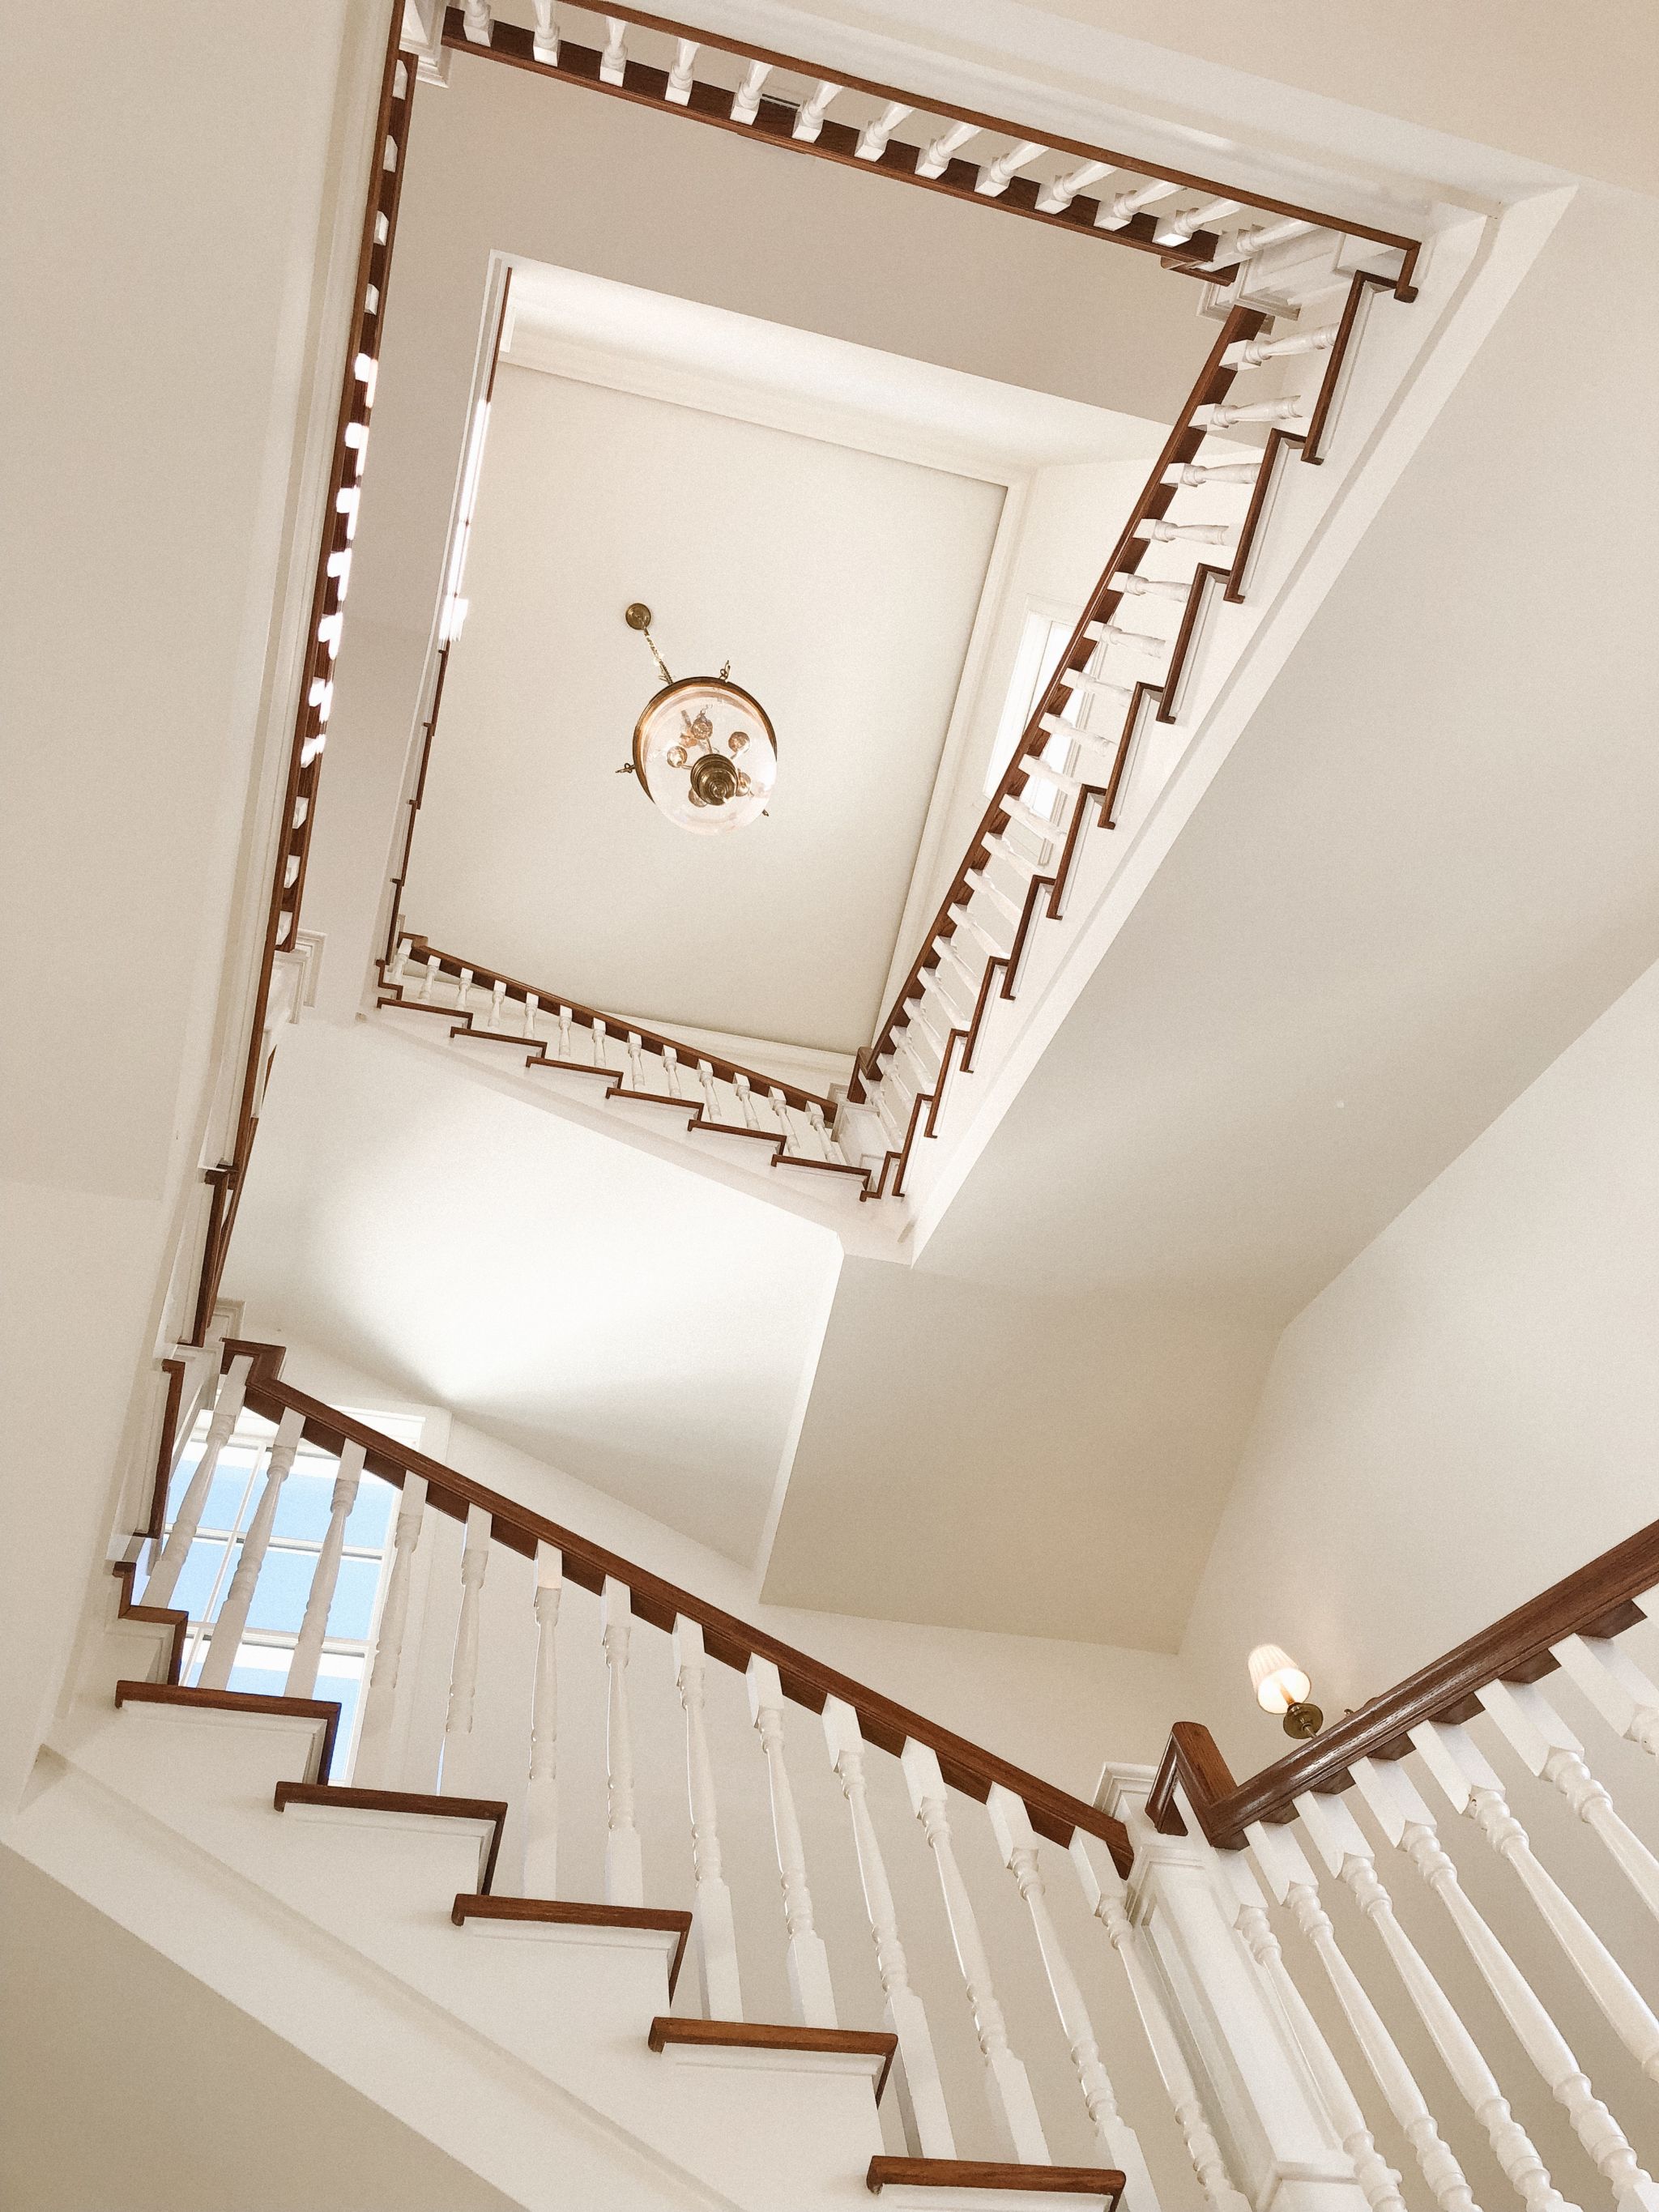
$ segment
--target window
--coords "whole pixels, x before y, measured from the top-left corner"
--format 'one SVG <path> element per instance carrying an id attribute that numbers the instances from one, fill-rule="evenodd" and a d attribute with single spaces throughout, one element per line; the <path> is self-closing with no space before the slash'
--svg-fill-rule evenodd
<path id="1" fill-rule="evenodd" d="M 283 1489 L 228 1686 L 234 1692 L 281 1695 L 283 1692 L 330 1517 L 337 1463 L 334 1456 L 302 1439 Z M 373 1647 L 398 1493 L 397 1486 L 364 1471 L 349 1515 L 313 1694 L 342 1707 L 331 1771 L 337 1776 L 349 1771 L 368 1659 Z M 212 1626 L 227 1594 L 264 1486 L 276 1425 L 245 1409 L 219 1457 L 197 1532 L 170 1601 L 190 1616 L 179 1678 L 186 1686 L 198 1680 L 210 1643 Z M 203 1411 L 171 1485 L 167 1521 L 168 1530 L 204 1449 L 210 1414 Z M 417 1445 L 424 1425 L 422 1416 L 374 1411 L 353 1413 L 399 1442 Z"/>
<path id="2" fill-rule="evenodd" d="M 1049 603 L 1027 602 L 1007 691 L 987 770 L 985 790 L 988 797 L 997 790 L 1042 696 L 1052 678 L 1079 618 L 1079 611 L 1057 610 Z M 1023 801 L 1036 812 L 1051 817 L 1058 794 L 1056 786 L 1033 779 L 1027 785 Z M 1053 735 L 1043 750 L 1043 756 L 1057 767 L 1066 767 L 1071 745 L 1066 738 Z M 1075 720 L 1075 696 L 1062 711 L 1065 720 Z"/>

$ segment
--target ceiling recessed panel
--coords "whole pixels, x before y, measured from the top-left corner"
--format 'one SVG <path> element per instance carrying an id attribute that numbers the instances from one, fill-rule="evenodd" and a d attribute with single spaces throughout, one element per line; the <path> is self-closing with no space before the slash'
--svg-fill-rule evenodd
<path id="1" fill-rule="evenodd" d="M 467 623 L 451 658 L 414 848 L 404 908 L 410 927 L 552 992 L 659 1020 L 850 1052 L 872 1030 L 1006 495 L 999 483 L 506 362 L 498 371 L 466 569 Z M 764 704 L 778 734 L 779 775 L 769 817 L 720 839 L 690 838 L 654 810 L 624 766 L 636 717 L 661 680 L 623 609 L 642 599 L 654 611 L 653 634 L 675 678 L 730 672 Z"/>

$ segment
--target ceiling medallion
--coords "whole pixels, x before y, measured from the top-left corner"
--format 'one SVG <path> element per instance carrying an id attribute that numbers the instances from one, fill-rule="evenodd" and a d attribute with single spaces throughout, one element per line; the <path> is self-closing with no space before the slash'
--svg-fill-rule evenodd
<path id="1" fill-rule="evenodd" d="M 637 601 L 626 608 L 623 620 L 643 635 L 665 684 L 647 703 L 633 731 L 632 759 L 620 773 L 634 773 L 647 795 L 672 822 L 696 835 L 711 835 L 745 826 L 766 812 L 776 776 L 777 742 L 769 718 L 754 696 L 728 680 L 729 661 L 717 676 L 673 680 L 651 635 L 652 611 Z"/>

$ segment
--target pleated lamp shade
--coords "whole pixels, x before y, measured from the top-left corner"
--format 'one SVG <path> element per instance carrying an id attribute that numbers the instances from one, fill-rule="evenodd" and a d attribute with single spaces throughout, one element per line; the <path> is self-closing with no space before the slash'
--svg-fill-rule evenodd
<path id="1" fill-rule="evenodd" d="M 1251 1681 L 1258 1705 L 1267 1712 L 1281 1716 L 1293 1705 L 1307 1702 L 1311 1689 L 1310 1679 L 1282 1648 L 1269 1644 L 1258 1646 L 1250 1652 L 1248 1662 Z"/>

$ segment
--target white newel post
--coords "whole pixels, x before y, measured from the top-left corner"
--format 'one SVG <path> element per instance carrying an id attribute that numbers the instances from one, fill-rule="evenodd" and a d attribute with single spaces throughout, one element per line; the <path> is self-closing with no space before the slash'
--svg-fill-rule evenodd
<path id="1" fill-rule="evenodd" d="M 1233 2182 L 1171 2020 L 1160 1987 L 1142 1952 L 1140 1936 L 1130 1917 L 1124 1885 L 1114 1869 L 1103 1875 L 1081 1831 L 1074 1833 L 1069 1853 L 1091 1911 L 1102 1924 L 1123 1967 L 1138 2013 L 1199 2185 L 1212 2212 L 1249 2212 L 1247 2201 Z"/>
<path id="2" fill-rule="evenodd" d="M 998 1784 L 988 1791 L 988 1808 L 1001 1854 L 1027 1907 L 1044 1969 L 1096 2138 L 1105 2161 L 1126 2176 L 1122 2201 L 1128 2212 L 1157 2212 L 1158 2199 L 1137 2135 L 1121 2114 L 1080 1985 L 1061 1947 L 1045 1896 L 1037 1840 L 1023 1800 Z"/>
<path id="3" fill-rule="evenodd" d="M 173 1526 L 146 1582 L 142 1601 L 148 1606 L 168 1606 L 197 1531 L 219 1459 L 240 1418 L 252 1360 L 244 1355 L 234 1360 L 217 1395 L 201 1455 L 177 1510 Z"/>
<path id="4" fill-rule="evenodd" d="M 476 1505 L 468 1508 L 461 1566 L 461 1596 L 442 1743 L 440 1789 L 447 1795 L 471 1795 L 470 1753 L 478 1663 L 480 1595 L 489 1560 L 491 1519 L 488 1511 Z"/>
<path id="5" fill-rule="evenodd" d="M 626 1677 L 631 1632 L 631 1600 L 627 1585 L 609 1577 L 604 1583 L 602 1603 L 602 1642 L 607 1672 L 607 1835 L 605 1867 L 605 1899 L 609 1904 L 637 1906 L 644 1903 L 641 1845 L 635 1821 L 633 1759 Z"/>
<path id="6" fill-rule="evenodd" d="M 272 1446 L 264 1486 L 258 1505 L 243 1541 L 235 1571 L 211 1632 L 211 1642 L 198 1675 L 198 1686 L 223 1689 L 228 1684 L 248 1616 L 283 1485 L 292 1468 L 303 1427 L 303 1415 L 291 1411 L 284 1413 Z"/>
<path id="7" fill-rule="evenodd" d="M 784 1697 L 778 1669 L 773 1662 L 754 1655 L 746 1668 L 750 1709 L 767 1764 L 774 1830 L 787 1931 L 787 1972 L 796 2015 L 803 2025 L 833 2027 L 838 2024 L 825 1944 L 816 1932 L 802 1838 L 784 1756 Z"/>
<path id="8" fill-rule="evenodd" d="M 702 1973 L 706 2015 L 710 2019 L 739 2022 L 743 2017 L 731 1894 L 722 1875 L 714 1773 L 708 1744 L 704 1703 L 706 1659 L 702 1628 L 696 1621 L 679 1616 L 672 1632 L 677 1683 L 685 1718 L 688 1782 L 692 1836 L 695 1894 L 694 1931 Z"/>
<path id="9" fill-rule="evenodd" d="M 897 1928 L 896 1910 L 877 1832 L 869 1806 L 864 1766 L 866 1749 L 855 1709 L 833 1696 L 826 1700 L 822 1717 L 830 1759 L 849 1809 L 856 1854 L 890 2029 L 897 2038 L 896 2086 L 906 2141 L 913 2155 L 952 2160 L 957 2153 L 923 2002 L 909 1984 L 908 1965 Z"/>
<path id="10" fill-rule="evenodd" d="M 288 1679 L 287 1695 L 309 1698 L 313 1693 L 329 1618 L 338 1577 L 346 1522 L 356 1500 L 366 1455 L 361 1443 L 347 1442 L 341 1455 L 331 1499 L 330 1518 L 313 1576 Z"/>
<path id="11" fill-rule="evenodd" d="M 1237 1906 L 1219 1854 L 1203 1839 L 1191 1811 L 1182 1805 L 1188 1834 L 1170 1838 L 1154 1831 L 1143 1814 L 1151 1768 L 1112 1767 L 1107 1807 L 1128 1826 L 1135 1857 L 1127 1888 L 1128 1911 L 1206 2111 L 1221 2142 L 1229 2170 L 1256 2212 L 1361 2212 L 1366 2200 L 1335 2124 L 1317 2093 L 1291 2026 L 1234 1926 Z"/>
<path id="12" fill-rule="evenodd" d="M 985 2081 L 994 2127 L 1005 2156 L 1024 2165 L 1049 2164 L 1048 2147 L 1024 2064 L 1013 2051 L 968 1889 L 957 1862 L 950 1827 L 948 1798 L 937 1757 L 930 1747 L 910 1739 L 900 1756 L 913 1808 L 933 1856 L 953 1942 L 985 2066 Z"/>
<path id="13" fill-rule="evenodd" d="M 531 1755 L 526 1798 L 524 1892 L 528 1896 L 551 1899 L 557 1897 L 557 1790 L 556 1771 L 557 1717 L 556 1629 L 562 1585 L 562 1554 L 554 1546 L 538 1541 L 534 1604 L 537 1628 L 537 1653 L 532 1696 Z"/>
<path id="14" fill-rule="evenodd" d="M 392 1786 L 392 1748 L 396 1695 L 408 1623 L 411 1575 L 424 1521 L 427 1486 L 425 1476 L 404 1473 L 392 1534 L 392 1553 L 360 1723 L 352 1772 L 353 1782 L 363 1787 Z"/>

